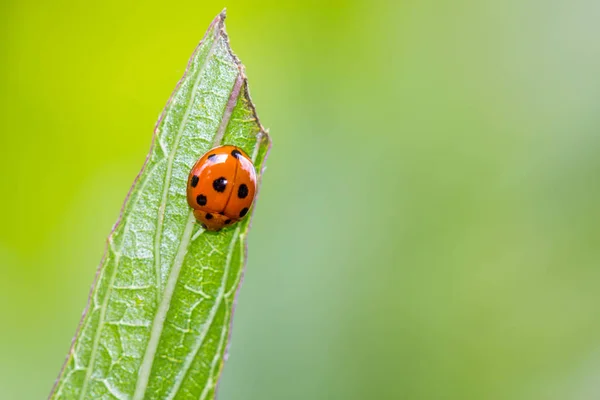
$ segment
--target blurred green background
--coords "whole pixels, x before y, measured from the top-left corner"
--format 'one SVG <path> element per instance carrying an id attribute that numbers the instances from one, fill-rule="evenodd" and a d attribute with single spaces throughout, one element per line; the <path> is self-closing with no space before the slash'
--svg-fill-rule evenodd
<path id="1" fill-rule="evenodd" d="M 246 65 L 253 97 L 274 141 L 249 240 L 249 261 L 236 312 L 232 342 L 219 393 L 220 400 L 281 399 L 600 399 L 600 23 L 600 2 L 594 0 L 426 1 L 236 1 L 221 2 L 29 1 L 4 0 L 0 6 L 0 172 L 2 180 L 0 239 L 0 399 L 39 399 L 47 396 L 68 349 L 108 236 L 126 194 L 147 153 L 155 121 L 184 70 L 187 60 L 213 17 L 226 5 L 232 46 Z"/>

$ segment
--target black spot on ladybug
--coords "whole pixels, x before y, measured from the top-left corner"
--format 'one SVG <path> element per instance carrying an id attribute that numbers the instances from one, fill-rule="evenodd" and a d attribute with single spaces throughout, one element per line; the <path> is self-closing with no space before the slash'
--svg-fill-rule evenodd
<path id="1" fill-rule="evenodd" d="M 207 199 L 205 195 L 201 194 L 197 196 L 196 201 L 200 206 L 205 206 L 207 203 Z"/>
<path id="2" fill-rule="evenodd" d="M 238 198 L 243 199 L 247 197 L 249 192 L 246 184 L 241 184 L 238 189 Z"/>
<path id="3" fill-rule="evenodd" d="M 206 230 L 207 228 L 208 227 L 204 224 L 201 224 L 202 228 Z"/>
<path id="4" fill-rule="evenodd" d="M 231 219 L 227 219 L 227 220 L 223 222 L 227 225 L 231 223 L 233 221 Z"/>
<path id="5" fill-rule="evenodd" d="M 199 177 L 195 175 L 193 175 L 190 183 L 191 187 L 196 187 L 199 181 Z"/>
<path id="6" fill-rule="evenodd" d="M 214 160 L 216 156 L 216 154 L 213 154 L 209 155 L 207 159 L 211 161 L 215 161 Z"/>
<path id="7" fill-rule="evenodd" d="M 221 193 L 225 191 L 227 183 L 227 179 L 225 177 L 221 177 L 219 178 L 214 180 L 213 183 L 213 187 L 216 191 Z"/>
<path id="8" fill-rule="evenodd" d="M 231 152 L 232 156 L 236 157 L 234 158 L 239 158 L 241 156 L 241 152 L 236 149 Z"/>
<path id="9" fill-rule="evenodd" d="M 240 218 L 244 217 L 247 213 L 248 212 L 248 208 L 243 208 L 240 212 L 239 217 L 240 215 Z"/>
<path id="10" fill-rule="evenodd" d="M 213 218 L 213 215 L 209 213 L 208 212 L 205 216 L 206 219 L 209 220 Z"/>

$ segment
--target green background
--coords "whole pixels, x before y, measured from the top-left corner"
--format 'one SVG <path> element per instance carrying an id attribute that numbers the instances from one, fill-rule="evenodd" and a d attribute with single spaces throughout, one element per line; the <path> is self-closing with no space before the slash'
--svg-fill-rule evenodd
<path id="1" fill-rule="evenodd" d="M 220 386 L 219 399 L 592 399 L 600 397 L 600 40 L 600 2 L 595 0 L 427 1 L 231 1 L 227 2 L 13 1 L 0 4 L 0 171 L 2 183 L 0 237 L 0 399 L 39 399 L 47 396 L 70 344 L 109 233 L 126 194 L 148 151 L 153 125 L 212 18 L 226 5 L 232 46 L 247 67 L 251 91 L 264 125 L 269 127 L 274 142 L 253 222 L 245 281 L 238 299 L 230 354 Z"/>

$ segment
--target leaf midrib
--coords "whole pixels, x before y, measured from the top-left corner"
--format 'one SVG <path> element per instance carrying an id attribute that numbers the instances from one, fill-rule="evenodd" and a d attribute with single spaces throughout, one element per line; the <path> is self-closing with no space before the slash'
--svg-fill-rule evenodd
<path id="1" fill-rule="evenodd" d="M 143 400 L 151 373 L 155 355 L 161 338 L 164 325 L 178 278 L 192 235 L 195 219 L 191 210 L 182 236 L 177 255 L 171 267 L 170 274 L 153 323 L 150 337 L 142 363 L 140 367 L 136 384 L 136 389 L 133 396 L 133 400 Z M 211 147 L 220 144 L 231 115 L 230 105 L 236 102 L 241 91 L 237 89 L 240 75 L 238 71 L 229 100 L 224 109 L 221 122 L 218 128 Z M 187 123 L 190 114 L 192 101 L 190 103 L 182 119 L 182 123 L 175 140 L 173 150 L 170 155 L 167 171 L 166 185 L 163 194 L 163 198 L 159 211 L 160 219 L 164 218 L 164 213 L 170 180 L 170 172 L 174 155 L 178 147 L 179 141 Z M 206 68 L 216 47 L 220 40 L 221 27 L 216 27 L 215 39 L 207 55 L 205 63 L 198 73 L 198 77 L 193 87 L 191 97 L 195 96 L 201 81 L 202 73 Z M 163 230 L 162 222 L 157 230 L 155 246 L 156 254 L 160 254 L 160 242 Z M 215 305 L 214 310 L 218 309 L 220 302 Z M 204 340 L 205 334 L 200 341 L 201 344 Z M 240 233 L 237 227 L 236 234 Z M 157 264 L 158 269 L 161 264 Z"/>
<path id="2" fill-rule="evenodd" d="M 173 262 L 163 296 L 160 296 L 160 246 L 162 238 L 164 215 L 172 171 L 172 164 L 192 109 L 193 101 L 188 104 L 168 158 L 164 189 L 158 214 L 157 233 L 155 237 L 155 264 L 157 284 L 157 298 L 159 305 L 153 322 L 149 340 L 139 370 L 133 399 L 142 399 L 145 393 L 157 349 L 164 325 L 164 321 L 170 305 L 171 299 L 191 237 L 195 220 L 192 211 L 189 212 L 187 222 L 183 232 L 177 254 Z M 219 28 L 216 26 L 214 40 L 207 54 L 206 59 L 202 67 L 198 72 L 198 76 L 195 82 L 189 99 L 195 98 L 201 81 L 203 70 L 204 72 L 219 41 Z"/>

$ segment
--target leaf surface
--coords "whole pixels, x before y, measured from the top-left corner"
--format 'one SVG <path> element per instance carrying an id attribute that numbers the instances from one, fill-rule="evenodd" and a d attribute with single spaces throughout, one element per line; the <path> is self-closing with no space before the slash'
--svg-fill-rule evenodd
<path id="1" fill-rule="evenodd" d="M 150 153 L 127 198 L 118 221 L 108 240 L 106 252 L 98 271 L 88 304 L 64 366 L 50 396 L 54 399 L 136 399 L 213 398 L 217 380 L 223 365 L 235 296 L 241 277 L 246 254 L 245 243 L 250 218 L 218 233 L 204 231 L 195 220 L 186 200 L 186 185 L 189 172 L 196 160 L 209 149 L 221 144 L 233 144 L 245 150 L 254 161 L 259 185 L 264 161 L 270 144 L 268 135 L 260 124 L 249 96 L 244 68 L 230 48 L 224 25 L 225 14 L 221 13 L 212 23 L 190 60 L 186 72 L 173 93 L 157 124 Z"/>

